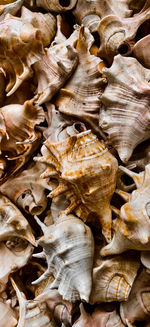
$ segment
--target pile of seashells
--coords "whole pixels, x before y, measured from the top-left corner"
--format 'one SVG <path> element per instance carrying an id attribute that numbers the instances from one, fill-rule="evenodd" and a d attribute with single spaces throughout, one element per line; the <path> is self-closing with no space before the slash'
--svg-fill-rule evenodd
<path id="1" fill-rule="evenodd" d="M 150 0 L 0 0 L 0 242 L 0 327 L 150 327 Z"/>

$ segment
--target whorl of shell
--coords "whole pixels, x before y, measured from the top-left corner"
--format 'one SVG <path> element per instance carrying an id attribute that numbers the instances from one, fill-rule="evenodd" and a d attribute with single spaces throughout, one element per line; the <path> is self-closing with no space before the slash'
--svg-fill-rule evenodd
<path id="1" fill-rule="evenodd" d="M 38 86 L 37 90 L 38 98 L 37 103 L 41 104 L 50 100 L 51 100 L 55 93 L 60 89 L 76 68 L 78 61 L 78 57 L 77 52 L 74 47 L 74 45 L 78 38 L 78 32 L 76 29 L 72 34 L 67 40 L 62 42 L 61 45 L 57 44 L 45 50 L 46 53 L 42 60 L 35 63 L 34 66 L 34 70 L 36 74 L 38 81 Z"/>
<path id="2" fill-rule="evenodd" d="M 134 255 L 130 256 L 130 252 L 128 255 L 117 256 L 113 258 L 101 260 L 101 264 L 93 268 L 93 285 L 91 294 L 90 299 L 90 303 L 94 304 L 95 303 L 118 301 L 127 301 L 129 295 L 138 270 L 140 266 L 138 259 L 134 257 Z"/>
<path id="3" fill-rule="evenodd" d="M 129 249 L 140 250 L 150 250 L 150 208 L 150 186 L 149 182 L 150 174 L 150 164 L 145 167 L 145 172 L 141 174 L 135 174 L 134 172 L 130 171 L 123 167 L 122 168 L 134 181 L 136 183 L 137 189 L 130 194 L 120 191 L 117 192 L 125 199 L 129 201 L 123 205 L 120 210 L 120 214 L 118 218 L 114 222 L 114 235 L 112 240 L 110 244 L 103 248 L 101 252 L 102 255 L 108 255 L 121 253 Z"/>
<path id="4" fill-rule="evenodd" d="M 76 4 L 77 0 L 36 0 L 36 5 L 39 7 L 41 7 L 47 10 L 48 11 L 61 12 L 63 12 L 73 9 L 73 8 Z"/>
<path id="5" fill-rule="evenodd" d="M 9 327 L 15 327 L 17 324 L 17 318 L 15 313 L 12 309 L 10 305 L 6 303 L 0 302 L 0 311 L 1 323 L 0 321 L 1 327 L 5 327 L 8 326 L 8 320 L 9 322 Z"/>
<path id="6" fill-rule="evenodd" d="M 15 1 L 9 0 L 0 0 L 0 21 L 2 21 L 4 19 L 5 15 L 9 13 L 10 14 L 14 15 L 18 12 L 22 5 L 24 1 L 25 0 L 13 0 Z"/>
<path id="7" fill-rule="evenodd" d="M 58 96 L 56 100 L 56 105 L 60 112 L 77 118 L 88 123 L 90 126 L 98 132 L 98 124 L 99 110 L 101 101 L 99 96 L 105 85 L 106 79 L 102 75 L 101 71 L 101 67 L 103 67 L 103 63 L 100 58 L 90 54 L 90 49 L 94 41 L 94 39 L 88 29 L 82 26 L 79 33 L 79 38 L 77 42 L 76 49 L 78 53 L 79 59 L 79 63 L 74 73 L 71 78 L 60 91 Z"/>
<path id="8" fill-rule="evenodd" d="M 92 233 L 89 227 L 84 224 L 80 219 L 72 215 L 63 215 L 58 219 L 57 223 L 48 227 L 42 226 L 44 234 L 37 243 L 43 247 L 43 253 L 41 253 L 41 256 L 45 255 L 48 267 L 45 273 L 36 281 L 33 283 L 38 283 L 46 278 L 52 274 L 55 278 L 53 283 L 50 286 L 51 289 L 56 288 L 61 295 L 62 295 L 63 299 L 73 302 L 82 299 L 88 303 L 92 285 L 92 270 L 94 250 L 94 242 Z"/>
<path id="9" fill-rule="evenodd" d="M 150 273 L 148 272 L 144 269 L 142 269 L 142 270 L 136 279 L 134 283 L 130 294 L 127 302 L 125 302 L 121 303 L 120 309 L 120 313 L 122 321 L 130 327 L 130 326 L 134 326 L 134 322 L 137 321 L 148 320 L 149 322 L 150 316 Z"/>
<path id="10" fill-rule="evenodd" d="M 110 201 L 115 189 L 118 165 L 117 161 L 113 155 L 108 150 L 103 143 L 99 141 L 97 137 L 89 130 L 70 137 L 62 141 L 56 143 L 52 143 L 47 140 L 42 148 L 43 157 L 37 157 L 36 160 L 45 162 L 48 166 L 46 172 L 42 175 L 43 177 L 54 176 L 59 179 L 59 185 L 50 195 L 52 198 L 68 190 L 71 202 L 69 207 L 64 211 L 67 213 L 71 212 L 81 204 L 80 213 L 81 218 L 85 217 L 85 212 L 92 213 L 96 213 L 102 227 L 102 233 L 109 242 L 111 239 L 111 212 Z"/>
<path id="11" fill-rule="evenodd" d="M 23 82 L 23 81 L 32 76 L 33 72 L 31 66 L 36 62 L 41 59 L 44 54 L 43 46 L 42 41 L 42 36 L 40 30 L 36 28 L 31 24 L 25 21 L 21 18 L 15 17 L 7 14 L 4 19 L 4 20 L 0 22 L 0 41 L 1 39 L 0 48 L 0 66 L 4 72 L 9 81 L 6 87 L 7 96 L 13 94 Z"/>
<path id="12" fill-rule="evenodd" d="M 31 24 L 32 24 L 33 27 L 38 29 L 39 31 L 40 29 L 43 45 L 44 47 L 48 46 L 51 42 L 56 32 L 56 19 L 51 13 L 43 14 L 39 12 L 33 12 L 23 6 L 22 9 L 21 14 L 21 18 L 25 21 Z"/>
<path id="13" fill-rule="evenodd" d="M 38 214 L 36 215 L 38 215 L 42 213 L 46 208 L 47 204 L 47 198 L 45 192 L 46 188 L 47 189 L 51 190 L 51 188 L 48 184 L 48 180 L 43 180 L 40 176 L 44 171 L 45 170 L 45 166 L 44 164 L 36 163 L 31 163 L 27 168 L 27 169 L 20 172 L 15 176 L 10 177 L 7 181 L 0 186 L 0 191 L 21 208 L 32 215 Z"/>
<path id="14" fill-rule="evenodd" d="M 103 72 L 104 72 L 108 81 L 108 84 L 101 98 L 103 105 L 100 111 L 99 125 L 108 135 L 108 141 L 114 146 L 123 162 L 127 162 L 131 156 L 134 149 L 138 144 L 150 137 L 150 113 L 149 109 L 150 103 L 150 86 L 149 82 L 150 72 L 141 65 L 136 59 L 129 57 L 123 57 L 119 55 L 114 58 L 114 62 L 110 68 L 103 68 Z"/>

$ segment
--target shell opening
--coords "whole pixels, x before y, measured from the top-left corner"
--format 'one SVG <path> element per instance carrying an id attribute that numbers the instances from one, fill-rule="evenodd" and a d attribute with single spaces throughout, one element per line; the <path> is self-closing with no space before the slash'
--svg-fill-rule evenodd
<path id="1" fill-rule="evenodd" d="M 70 0 L 59 0 L 59 2 L 60 6 L 64 7 L 68 7 L 70 4 Z"/>
<path id="2" fill-rule="evenodd" d="M 137 31 L 136 36 L 136 42 L 142 39 L 146 36 L 149 35 L 150 27 L 150 19 L 147 20 L 140 25 Z"/>
<path id="3" fill-rule="evenodd" d="M 130 48 L 130 47 L 127 43 L 123 43 L 119 45 L 118 50 L 119 54 L 124 55 L 125 55 L 129 52 Z"/>

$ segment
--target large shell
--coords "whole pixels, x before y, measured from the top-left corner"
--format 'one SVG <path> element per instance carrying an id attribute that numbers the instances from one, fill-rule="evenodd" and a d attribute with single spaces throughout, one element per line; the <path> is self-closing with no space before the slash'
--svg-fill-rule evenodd
<path id="1" fill-rule="evenodd" d="M 52 143 L 47 140 L 42 149 L 43 155 L 42 159 L 37 157 L 37 160 L 47 163 L 49 166 L 43 176 L 55 176 L 59 173 L 59 187 L 53 191 L 50 196 L 53 197 L 58 195 L 68 190 L 70 194 L 71 203 L 66 212 L 71 212 L 82 203 L 83 209 L 81 207 L 80 217 L 83 218 L 86 211 L 96 213 L 102 226 L 102 231 L 107 240 L 111 241 L 111 214 L 110 201 L 115 189 L 118 165 L 115 158 L 107 149 L 104 144 L 97 139 L 96 135 L 92 134 L 91 131 L 86 131 L 70 137 L 60 142 Z"/>
<path id="2" fill-rule="evenodd" d="M 15 177 L 13 176 L 9 178 L 6 182 L 1 185 L 0 190 L 3 194 L 7 196 L 18 206 L 23 209 L 28 213 L 32 215 L 36 214 L 40 214 L 46 209 L 47 203 L 47 198 L 45 192 L 46 189 L 52 190 L 51 189 L 46 180 L 45 181 L 39 176 L 44 172 L 45 168 L 45 165 L 37 163 L 31 163 L 27 168 L 27 169 L 22 172 L 19 172 Z"/>
<path id="3" fill-rule="evenodd" d="M 108 140 L 116 149 L 122 161 L 127 162 L 136 146 L 143 141 L 150 137 L 150 113 L 149 109 L 150 103 L 150 84 L 148 83 L 150 74 L 149 70 L 145 69 L 136 59 L 124 57 L 119 55 L 114 58 L 113 65 L 108 69 L 103 67 L 103 70 L 108 80 L 108 85 L 102 95 L 101 100 L 103 104 L 100 114 L 100 119 L 99 123 L 104 132 L 108 133 Z"/>
<path id="4" fill-rule="evenodd" d="M 72 9 L 76 4 L 77 0 L 36 0 L 36 2 L 37 6 L 41 7 L 49 11 L 62 12 L 64 12 Z"/>
<path id="5" fill-rule="evenodd" d="M 43 229 L 44 235 L 37 243 L 43 247 L 43 253 L 46 258 L 48 266 L 47 270 L 35 283 L 39 282 L 46 278 L 50 275 L 53 274 L 55 278 L 54 282 L 50 286 L 50 288 L 58 288 L 59 293 L 62 295 L 63 299 L 73 302 L 77 300 L 84 300 L 88 302 L 91 290 L 92 284 L 92 270 L 94 250 L 94 242 L 92 233 L 89 227 L 84 224 L 81 220 L 72 215 L 67 216 L 63 215 L 58 220 L 56 224 L 48 227 L 44 225 Z"/>
<path id="6" fill-rule="evenodd" d="M 20 9 L 24 1 L 25 0 L 13 0 L 15 1 L 9 0 L 0 0 L 0 21 L 2 21 L 7 13 L 14 15 L 16 14 L 19 9 Z"/>
<path id="7" fill-rule="evenodd" d="M 72 34 L 67 40 L 61 43 L 61 47 L 57 44 L 50 48 L 45 50 L 46 52 L 45 56 L 39 61 L 34 64 L 34 69 L 38 80 L 38 84 L 37 93 L 39 97 L 37 101 L 40 104 L 49 101 L 54 95 L 63 85 L 73 72 L 77 65 L 78 61 L 78 56 L 73 44 L 77 41 L 78 37 L 78 32 L 76 29 Z"/>
<path id="8" fill-rule="evenodd" d="M 150 188 L 149 180 L 150 176 L 150 164 L 145 167 L 145 172 L 142 174 L 135 174 L 122 167 L 134 180 L 138 188 L 130 194 L 120 192 L 121 196 L 128 198 L 128 202 L 121 207 L 120 212 L 120 217 L 115 220 L 114 225 L 114 235 L 111 243 L 102 249 L 102 255 L 108 255 L 121 253 L 129 249 L 142 250 L 150 250 L 150 210 L 149 212 L 150 198 L 149 196 Z"/>
<path id="9" fill-rule="evenodd" d="M 126 254 L 121 256 L 117 256 L 113 258 L 101 260 L 101 264 L 93 268 L 93 285 L 91 294 L 90 299 L 90 303 L 97 303 L 106 302 L 119 301 L 119 302 L 127 300 L 129 295 L 138 270 L 140 266 L 138 259 L 134 257 L 134 253 L 131 256 L 129 252 L 128 257 Z"/>
<path id="10" fill-rule="evenodd" d="M 93 44 L 94 40 L 92 36 L 87 28 L 81 27 L 78 41 L 76 47 L 79 57 L 79 63 L 75 72 L 71 78 L 65 86 L 61 89 L 59 94 L 56 100 L 56 106 L 58 107 L 59 111 L 68 115 L 73 116 L 88 123 L 94 129 L 98 132 L 98 118 L 100 105 L 101 101 L 99 96 L 105 84 L 106 80 L 100 72 L 100 66 L 103 64 L 100 58 L 98 58 L 93 55 L 91 55 L 89 50 Z"/>
<path id="11" fill-rule="evenodd" d="M 56 19 L 51 13 L 43 14 L 39 12 L 33 12 L 29 10 L 25 7 L 22 7 L 22 9 L 21 16 L 23 20 L 31 24 L 33 24 L 31 25 L 39 30 L 40 30 L 42 36 L 42 40 L 44 47 L 48 46 L 52 40 L 55 35 L 56 31 Z"/>
<path id="12" fill-rule="evenodd" d="M 42 42 L 42 38 L 40 30 L 34 27 L 29 23 L 25 21 L 20 18 L 12 16 L 9 14 L 7 14 L 2 22 L 0 22 L 0 41 L 1 39 L 0 48 L 0 65 L 9 81 L 6 88 L 7 96 L 13 94 L 22 83 L 23 81 L 31 76 L 33 72 L 31 66 L 36 62 L 41 59 L 44 54 L 43 46 Z"/>
<path id="13" fill-rule="evenodd" d="M 150 274 L 144 269 L 143 269 L 135 281 L 131 292 L 127 302 L 122 303 L 120 309 L 120 313 L 122 321 L 129 327 L 136 321 L 140 321 L 147 320 L 149 321 L 150 317 Z"/>

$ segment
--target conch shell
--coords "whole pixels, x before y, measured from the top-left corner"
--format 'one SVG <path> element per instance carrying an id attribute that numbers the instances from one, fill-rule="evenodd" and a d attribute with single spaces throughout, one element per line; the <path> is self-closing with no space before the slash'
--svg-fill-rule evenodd
<path id="1" fill-rule="evenodd" d="M 114 146 L 123 162 L 127 162 L 131 156 L 134 149 L 138 144 L 147 139 L 150 138 L 150 113 L 149 109 L 150 103 L 150 86 L 149 82 L 150 72 L 146 69 L 134 58 L 123 57 L 119 55 L 114 58 L 114 62 L 110 68 L 102 68 L 108 80 L 108 85 L 101 97 L 103 105 L 100 112 L 100 118 L 99 122 L 100 126 L 108 135 L 108 141 Z"/>
<path id="2" fill-rule="evenodd" d="M 46 53 L 44 57 L 39 61 L 34 64 L 34 69 L 37 77 L 38 83 L 37 93 L 39 97 L 36 101 L 39 104 L 41 104 L 50 100 L 51 100 L 55 93 L 60 89 L 76 68 L 78 61 L 78 57 L 77 52 L 74 47 L 74 45 L 78 38 L 78 32 L 76 29 L 72 34 L 67 40 L 61 43 L 61 48 L 59 44 L 57 44 L 52 47 L 45 49 Z"/>
<path id="3" fill-rule="evenodd" d="M 22 172 L 20 172 L 14 177 L 15 176 L 10 177 L 7 181 L 0 186 L 0 191 L 14 202 L 19 207 L 23 209 L 28 213 L 32 215 L 36 214 L 40 214 L 46 209 L 47 203 L 47 198 L 45 192 L 46 188 L 47 189 L 51 190 L 51 187 L 49 186 L 47 181 L 40 178 L 40 175 L 44 172 L 45 168 L 45 164 L 36 163 L 36 164 L 32 162 L 27 168 L 27 169 Z"/>
<path id="4" fill-rule="evenodd" d="M 90 33 L 88 29 L 82 26 L 79 33 L 79 38 L 76 47 L 79 57 L 79 63 L 74 73 L 71 78 L 60 91 L 57 97 L 56 101 L 56 105 L 60 112 L 77 118 L 88 123 L 96 132 L 99 132 L 98 124 L 99 110 L 101 101 L 100 98 L 100 91 L 102 91 L 107 80 L 101 75 L 100 68 L 103 64 L 100 58 L 90 54 L 90 49 L 94 41 L 93 37 Z"/>
<path id="5" fill-rule="evenodd" d="M 127 300 L 131 290 L 132 286 L 137 274 L 137 272 L 140 266 L 140 263 L 137 258 L 134 257 L 134 253 L 133 255 L 129 254 L 125 254 L 121 256 L 117 256 L 113 258 L 101 260 L 101 263 L 93 269 L 93 285 L 91 294 L 90 299 L 90 303 L 94 304 L 95 303 L 118 301 L 119 302 Z"/>
<path id="6" fill-rule="evenodd" d="M 49 164 L 49 166 L 43 175 L 43 177 L 54 176 L 59 179 L 59 185 L 50 195 L 52 198 L 66 191 L 68 191 L 70 195 L 70 205 L 64 212 L 69 213 L 81 205 L 81 208 L 77 211 L 80 212 L 80 217 L 83 218 L 87 210 L 89 215 L 89 213 L 96 213 L 101 224 L 103 233 L 108 242 L 111 240 L 111 212 L 110 201 L 115 189 L 118 165 L 117 161 L 113 155 L 108 150 L 103 143 L 98 140 L 97 137 L 89 130 L 72 136 L 62 141 L 56 143 L 52 143 L 47 140 L 44 144 L 42 151 L 43 157 L 37 157 L 36 160 Z"/>
<path id="7" fill-rule="evenodd" d="M 54 275 L 54 282 L 50 286 L 51 289 L 56 288 L 63 298 L 64 299 L 73 302 L 81 299 L 88 302 L 92 285 L 92 270 L 94 250 L 94 242 L 92 233 L 89 227 L 84 224 L 81 220 L 72 215 L 67 216 L 63 215 L 58 219 L 57 223 L 48 227 L 38 220 L 44 233 L 44 235 L 37 243 L 43 247 L 43 252 L 33 256 L 37 257 L 41 257 L 45 256 L 48 266 L 46 272 L 37 280 L 33 284 L 39 283 L 50 275 Z"/>
<path id="8" fill-rule="evenodd" d="M 22 5 L 24 1 L 25 0 L 0 0 L 0 21 L 2 21 L 4 19 L 5 15 L 9 13 L 10 14 L 14 15 L 18 12 Z"/>
<path id="9" fill-rule="evenodd" d="M 44 52 L 42 40 L 42 36 L 40 30 L 34 27 L 29 23 L 20 18 L 12 16 L 9 14 L 7 14 L 2 22 L 0 22 L 0 37 L 1 41 L 0 46 L 0 67 L 4 72 L 9 81 L 6 87 L 7 96 L 8 96 L 14 93 L 22 83 L 23 81 L 32 76 L 33 72 L 31 66 L 36 62 L 41 59 L 44 54 Z"/>
<path id="10" fill-rule="evenodd" d="M 47 10 L 47 11 L 64 12 L 72 9 L 76 4 L 77 0 L 36 0 L 36 5 L 39 7 L 41 7 Z"/>
<path id="11" fill-rule="evenodd" d="M 122 168 L 129 176 L 133 178 L 135 183 L 138 189 L 129 194 L 122 191 L 117 192 L 125 199 L 129 201 L 123 205 L 120 210 L 120 215 L 114 222 L 114 229 L 115 229 L 113 238 L 110 244 L 104 247 L 101 252 L 102 255 L 109 255 L 121 253 L 129 249 L 140 250 L 150 250 L 150 208 L 150 196 L 149 198 L 150 186 L 149 182 L 150 174 L 150 164 L 145 167 L 145 172 L 137 174 L 123 167 Z"/>

